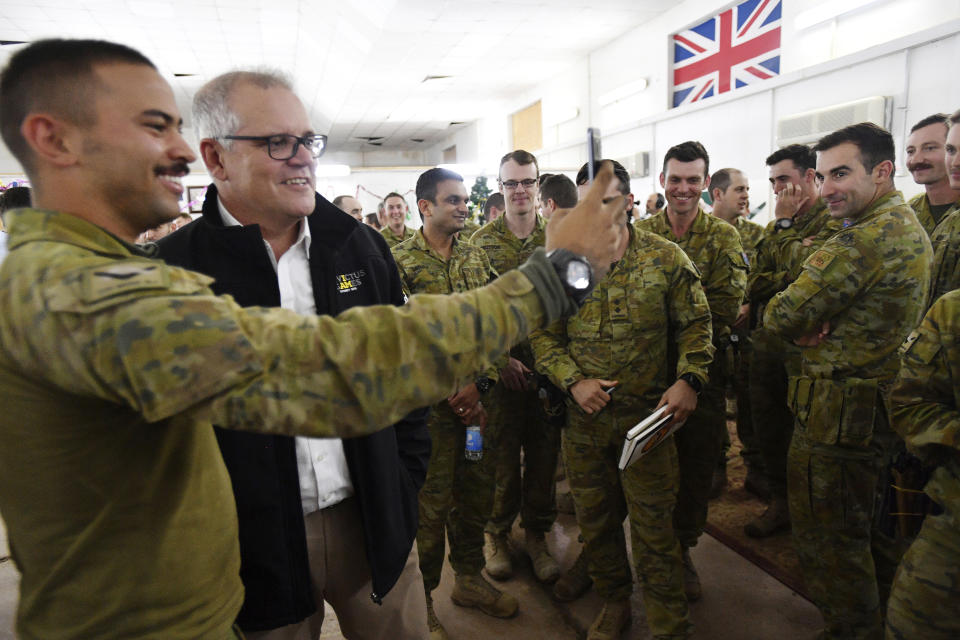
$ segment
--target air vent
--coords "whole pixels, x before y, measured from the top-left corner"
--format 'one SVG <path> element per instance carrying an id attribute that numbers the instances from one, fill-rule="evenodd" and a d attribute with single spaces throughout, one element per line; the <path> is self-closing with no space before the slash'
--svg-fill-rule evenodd
<path id="1" fill-rule="evenodd" d="M 174 77 L 193 77 L 197 75 L 199 75 L 195 73 L 173 73 Z"/>
<path id="2" fill-rule="evenodd" d="M 426 75 L 422 81 L 422 83 L 435 80 L 440 80 L 452 78 L 452 76 L 448 75 Z"/>
<path id="3" fill-rule="evenodd" d="M 453 121 L 449 123 L 449 126 L 456 126 L 466 124 L 465 122 L 461 121 Z"/>
<path id="4" fill-rule="evenodd" d="M 780 119 L 777 123 L 777 146 L 782 147 L 792 144 L 808 144 L 816 141 L 827 134 L 847 126 L 862 122 L 871 122 L 889 130 L 892 118 L 890 113 L 891 101 L 885 96 L 877 96 L 866 99 L 837 105 L 818 110 L 796 114 Z"/>
<path id="5" fill-rule="evenodd" d="M 411 138 L 410 140 L 416 143 L 423 143 L 425 140 L 426 139 L 418 138 Z"/>
<path id="6" fill-rule="evenodd" d="M 377 141 L 383 140 L 383 136 L 355 136 L 356 139 L 364 140 L 372 144 L 376 144 L 376 140 Z"/>

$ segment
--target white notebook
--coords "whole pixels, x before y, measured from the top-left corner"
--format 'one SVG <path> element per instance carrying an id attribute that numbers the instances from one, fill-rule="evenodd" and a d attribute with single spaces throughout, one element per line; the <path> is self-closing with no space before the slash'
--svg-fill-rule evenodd
<path id="1" fill-rule="evenodd" d="M 671 434 L 675 432 L 684 422 L 668 425 L 674 414 L 665 414 L 666 407 L 661 407 L 629 430 L 626 436 L 618 467 L 622 471 L 628 466 L 641 458 L 658 445 Z"/>

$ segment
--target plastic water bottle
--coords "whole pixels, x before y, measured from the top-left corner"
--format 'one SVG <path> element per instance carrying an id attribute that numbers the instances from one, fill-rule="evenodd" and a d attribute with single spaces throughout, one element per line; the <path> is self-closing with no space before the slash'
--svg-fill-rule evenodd
<path id="1" fill-rule="evenodd" d="M 483 455 L 483 437 L 480 426 L 476 425 L 471 425 L 466 428 L 465 458 L 469 461 L 478 461 L 482 459 Z"/>

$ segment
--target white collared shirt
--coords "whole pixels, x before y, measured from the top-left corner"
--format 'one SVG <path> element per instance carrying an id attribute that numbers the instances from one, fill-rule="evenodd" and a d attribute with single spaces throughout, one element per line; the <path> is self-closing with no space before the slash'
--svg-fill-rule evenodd
<path id="1" fill-rule="evenodd" d="M 341 438 L 314 438 L 296 436 L 295 443 L 302 507 L 304 515 L 333 505 L 352 495 L 353 489 Z M 277 260 L 271 246 L 264 239 L 264 245 L 277 274 L 282 308 L 289 309 L 303 315 L 316 315 L 316 308 L 309 266 L 309 251 L 311 240 L 310 228 L 303 220 L 296 242 Z M 218 196 L 218 206 L 225 226 L 242 226 L 228 211 Z"/>

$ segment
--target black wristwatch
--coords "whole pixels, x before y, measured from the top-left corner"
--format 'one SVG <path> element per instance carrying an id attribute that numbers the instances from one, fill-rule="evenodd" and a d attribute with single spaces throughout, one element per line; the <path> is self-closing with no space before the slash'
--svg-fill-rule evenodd
<path id="1" fill-rule="evenodd" d="M 685 373 L 679 376 L 679 380 L 682 380 L 688 384 L 695 392 L 698 396 L 702 390 L 702 383 L 696 376 L 691 373 Z"/>
<path id="2" fill-rule="evenodd" d="M 776 230 L 783 230 L 791 228 L 793 226 L 794 222 L 792 218 L 781 218 L 776 220 L 774 226 Z"/>
<path id="3" fill-rule="evenodd" d="M 489 392 L 493 385 L 493 380 L 487 377 L 480 377 L 475 380 L 475 385 L 480 395 L 484 395 Z"/>
<path id="4" fill-rule="evenodd" d="M 578 307 L 583 305 L 596 283 L 592 267 L 587 259 L 566 249 L 554 249 L 545 255 L 553 265 L 559 277 L 568 296 L 576 303 Z"/>

